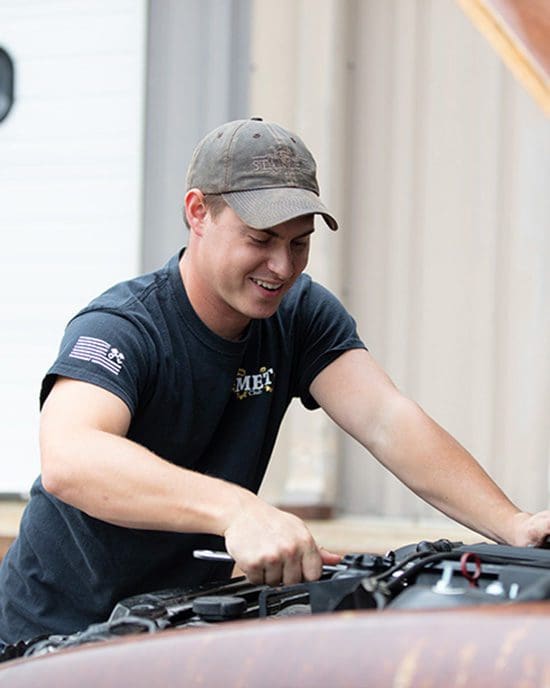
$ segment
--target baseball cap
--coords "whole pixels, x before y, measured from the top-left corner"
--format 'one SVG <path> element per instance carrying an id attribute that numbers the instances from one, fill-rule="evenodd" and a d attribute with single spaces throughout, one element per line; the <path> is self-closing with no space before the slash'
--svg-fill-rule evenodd
<path id="1" fill-rule="evenodd" d="M 256 229 L 266 229 L 300 216 L 320 213 L 331 230 L 335 230 L 339 227 L 333 216 L 319 198 L 319 188 L 316 176 L 316 163 L 311 153 L 299 137 L 278 124 L 255 117 L 229 122 L 215 129 L 204 137 L 195 148 L 187 174 L 187 189 L 198 188 L 205 194 L 219 194 L 246 224 Z"/>

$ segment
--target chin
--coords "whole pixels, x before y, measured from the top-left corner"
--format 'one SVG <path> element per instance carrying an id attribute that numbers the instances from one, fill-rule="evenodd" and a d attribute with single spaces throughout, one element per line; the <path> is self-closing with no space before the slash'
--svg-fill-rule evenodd
<path id="1" fill-rule="evenodd" d="M 251 319 L 266 319 L 272 316 L 277 312 L 277 308 L 272 308 L 270 309 L 259 309 L 251 312 L 248 316 Z"/>
<path id="2" fill-rule="evenodd" d="M 248 298 L 238 299 L 233 300 L 232 307 L 239 314 L 249 319 L 265 319 L 274 315 L 277 311 L 284 295 L 280 293 L 279 298 L 265 301 L 257 298 L 252 299 Z"/>
<path id="3" fill-rule="evenodd" d="M 248 318 L 252 319 L 265 319 L 270 317 L 276 313 L 279 307 L 279 303 L 275 304 L 271 304 L 268 306 L 252 308 L 247 309 L 245 313 Z"/>

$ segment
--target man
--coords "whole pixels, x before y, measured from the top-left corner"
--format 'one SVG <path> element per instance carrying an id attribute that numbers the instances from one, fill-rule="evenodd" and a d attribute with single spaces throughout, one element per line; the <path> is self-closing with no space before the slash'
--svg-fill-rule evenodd
<path id="1" fill-rule="evenodd" d="M 159 271 L 111 288 L 69 322 L 58 358 L 43 381 L 40 437 L 42 476 L 34 484 L 18 537 L 0 568 L 0 638 L 7 643 L 45 633 L 69 633 L 106 618 L 116 601 L 128 595 L 174 586 L 191 585 L 230 575 L 229 565 L 193 560 L 192 549 L 225 547 L 251 581 L 275 584 L 318 579 L 323 563 L 335 563 L 339 558 L 319 547 L 302 521 L 267 504 L 256 496 L 283 416 L 291 398 L 299 396 L 307 408 L 321 407 L 415 492 L 442 511 L 493 539 L 518 545 L 539 544 L 550 531 L 550 512 L 530 515 L 516 508 L 461 446 L 396 389 L 357 336 L 354 322 L 336 298 L 304 274 L 316 214 L 333 230 L 337 222 L 319 199 L 314 159 L 298 137 L 275 124 L 255 119 L 231 122 L 213 131 L 198 145 L 189 168 L 184 214 L 190 231 L 188 247 Z"/>

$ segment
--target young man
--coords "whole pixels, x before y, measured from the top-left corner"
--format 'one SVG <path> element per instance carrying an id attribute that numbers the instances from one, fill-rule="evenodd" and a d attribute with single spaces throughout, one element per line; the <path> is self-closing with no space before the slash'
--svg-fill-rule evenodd
<path id="1" fill-rule="evenodd" d="M 402 396 L 369 354 L 356 333 L 354 322 L 336 298 L 304 274 L 315 215 L 321 215 L 333 231 L 337 222 L 319 199 L 314 159 L 298 137 L 275 124 L 253 119 L 227 123 L 208 135 L 196 148 L 189 170 L 184 214 L 190 231 L 188 247 L 159 271 L 113 287 L 69 321 L 58 358 L 43 381 L 40 441 L 43 476 L 35 482 L 18 537 L 0 567 L 0 638 L 9 643 L 44 633 L 70 633 L 107 618 L 115 602 L 125 596 L 172 586 L 192 585 L 229 576 L 231 566 L 194 560 L 194 548 L 226 548 L 252 582 L 288 583 L 319 578 L 323 563 L 336 563 L 338 557 L 318 547 L 302 521 L 267 504 L 256 496 L 289 400 L 298 395 L 307 408 L 320 407 L 414 491 L 443 512 L 492 539 L 518 545 L 539 544 L 550 531 L 550 512 L 531 515 L 517 510 L 470 455 L 414 403 Z"/>

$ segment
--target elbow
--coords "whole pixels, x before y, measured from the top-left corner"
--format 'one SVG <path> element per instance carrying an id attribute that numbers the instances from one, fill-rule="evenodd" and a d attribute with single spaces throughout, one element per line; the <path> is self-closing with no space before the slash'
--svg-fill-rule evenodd
<path id="1" fill-rule="evenodd" d="M 45 457 L 43 452 L 41 463 L 41 480 L 43 488 L 49 493 L 56 497 L 63 500 L 63 496 L 66 491 L 66 483 L 67 481 L 63 471 L 50 456 Z"/>
<path id="2" fill-rule="evenodd" d="M 74 457 L 78 455 L 75 433 L 60 428 L 58 423 L 52 422 L 52 418 L 43 412 L 41 419 L 39 433 L 39 441 L 41 476 L 42 485 L 45 491 L 67 503 L 74 488 L 70 485 L 74 481 L 75 467 Z"/>
<path id="3" fill-rule="evenodd" d="M 45 491 L 63 501 L 68 501 L 68 496 L 70 493 L 70 472 L 62 452 L 57 448 L 41 443 L 41 477 L 42 485 Z"/>

